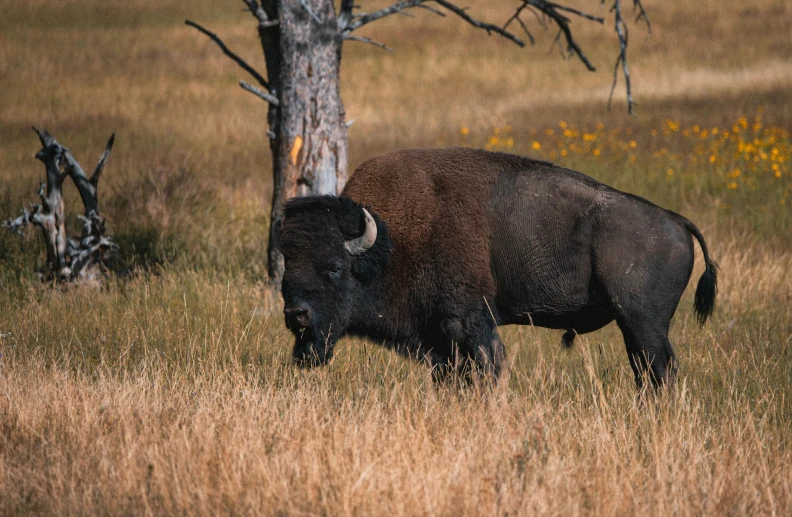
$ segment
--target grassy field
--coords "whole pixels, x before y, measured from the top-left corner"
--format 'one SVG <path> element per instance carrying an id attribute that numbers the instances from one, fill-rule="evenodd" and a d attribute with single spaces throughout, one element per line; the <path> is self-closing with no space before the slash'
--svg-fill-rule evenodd
<path id="1" fill-rule="evenodd" d="M 697 223 L 722 271 L 716 313 L 703 329 L 695 323 L 690 286 L 672 323 L 671 338 L 682 366 L 674 396 L 639 405 L 619 330 L 612 326 L 579 338 L 571 351 L 559 347 L 560 333 L 526 327 L 501 328 L 513 366 L 503 384 L 491 390 L 433 385 L 426 367 L 405 361 L 369 342 L 343 339 L 331 367 L 306 373 L 289 365 L 291 339 L 282 322 L 280 300 L 266 287 L 266 237 L 270 183 L 264 104 L 235 86 L 242 73 L 202 37 L 182 24 L 189 16 L 221 34 L 229 45 L 263 68 L 253 28 L 239 1 L 0 1 L 0 220 L 33 200 L 44 169 L 33 157 L 40 147 L 31 125 L 48 129 L 90 168 L 113 131 L 117 142 L 99 189 L 103 215 L 122 248 L 116 266 L 124 272 L 99 289 L 50 289 L 33 274 L 44 259 L 38 236 L 0 233 L 0 514 L 127 515 L 156 514 L 351 515 L 789 515 L 792 511 L 792 42 L 792 6 L 784 0 L 672 2 L 646 1 L 653 32 L 630 25 L 630 59 L 639 116 L 628 117 L 619 87 L 610 113 L 606 109 L 617 39 L 610 28 L 573 23 L 599 73 L 548 51 L 555 35 L 536 26 L 537 47 L 522 50 L 451 19 L 420 12 L 417 18 L 391 17 L 364 33 L 396 49 L 392 54 L 350 41 L 344 49 L 342 84 L 350 128 L 350 165 L 399 147 L 457 145 L 492 148 L 551 160 L 678 211 Z M 478 0 L 467 3 L 487 20 L 504 20 L 509 10 Z M 65 192 L 71 225 L 81 208 L 76 190 Z M 693 280 L 703 271 L 699 253 Z M 598 1 L 577 3 L 598 11 Z M 362 2 L 367 10 L 385 2 Z"/>

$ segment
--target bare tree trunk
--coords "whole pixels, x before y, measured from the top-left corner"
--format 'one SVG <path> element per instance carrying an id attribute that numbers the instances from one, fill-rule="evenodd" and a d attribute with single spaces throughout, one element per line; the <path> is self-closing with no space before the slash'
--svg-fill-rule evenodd
<path id="1" fill-rule="evenodd" d="M 272 222 L 281 216 L 285 201 L 296 196 L 338 194 L 343 188 L 347 178 L 347 135 L 344 110 L 339 91 L 339 69 L 342 40 L 332 2 L 324 0 L 301 1 L 297 0 L 282 0 L 278 8 L 279 32 L 279 68 L 276 84 L 270 79 L 270 90 L 279 100 L 274 119 L 270 115 L 270 127 L 274 136 L 271 143 L 273 150 L 273 179 Z M 268 249 L 270 278 L 278 286 L 283 273 L 282 257 L 272 244 L 276 241 L 271 238 Z"/>

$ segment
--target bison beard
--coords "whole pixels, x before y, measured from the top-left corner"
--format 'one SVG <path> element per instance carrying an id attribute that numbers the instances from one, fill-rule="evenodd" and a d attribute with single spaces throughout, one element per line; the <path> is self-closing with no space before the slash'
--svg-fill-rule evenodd
<path id="1" fill-rule="evenodd" d="M 575 335 L 594 331 L 615 320 L 623 334 L 630 364 L 639 388 L 647 374 L 657 387 L 672 381 L 678 365 L 668 337 L 668 327 L 693 270 L 693 237 L 701 244 L 706 266 L 696 291 L 695 310 L 702 325 L 713 310 L 717 285 L 716 270 L 700 231 L 687 219 L 638 197 L 613 189 L 579 173 L 522 157 L 469 149 L 441 149 L 433 150 L 406 150 L 370 160 L 358 168 L 340 197 L 325 196 L 293 199 L 287 203 L 277 234 L 286 265 L 282 287 L 286 325 L 295 334 L 294 359 L 301 366 L 323 365 L 331 359 L 335 342 L 345 334 L 370 338 L 409 356 L 429 362 L 437 378 L 462 369 L 497 376 L 503 367 L 505 352 L 495 329 L 501 324 L 526 324 L 566 330 L 562 342 L 571 345 Z"/>

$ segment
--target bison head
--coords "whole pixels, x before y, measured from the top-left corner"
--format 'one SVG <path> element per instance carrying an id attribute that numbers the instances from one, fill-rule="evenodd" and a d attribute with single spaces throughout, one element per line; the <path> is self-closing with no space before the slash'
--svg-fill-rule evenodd
<path id="1" fill-rule="evenodd" d="M 282 293 L 285 304 L 284 313 L 286 325 L 295 336 L 293 358 L 300 366 L 313 366 L 326 363 L 332 358 L 334 343 L 352 327 L 369 317 L 373 304 L 374 285 L 379 274 L 390 259 L 391 245 L 386 226 L 378 217 L 348 198 L 342 197 L 323 196 L 298 198 L 289 201 L 274 233 L 278 240 L 277 245 L 285 259 L 285 270 L 282 283 Z"/>

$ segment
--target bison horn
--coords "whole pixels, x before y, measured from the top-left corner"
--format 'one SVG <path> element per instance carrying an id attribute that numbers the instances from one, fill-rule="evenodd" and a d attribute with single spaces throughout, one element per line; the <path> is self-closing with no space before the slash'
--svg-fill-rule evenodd
<path id="1" fill-rule="evenodd" d="M 377 236 L 377 228 L 376 223 L 370 213 L 364 208 L 362 208 L 366 225 L 364 233 L 361 236 L 351 240 L 345 241 L 344 245 L 347 251 L 352 255 L 357 255 L 363 253 L 372 247 L 376 240 Z"/>

